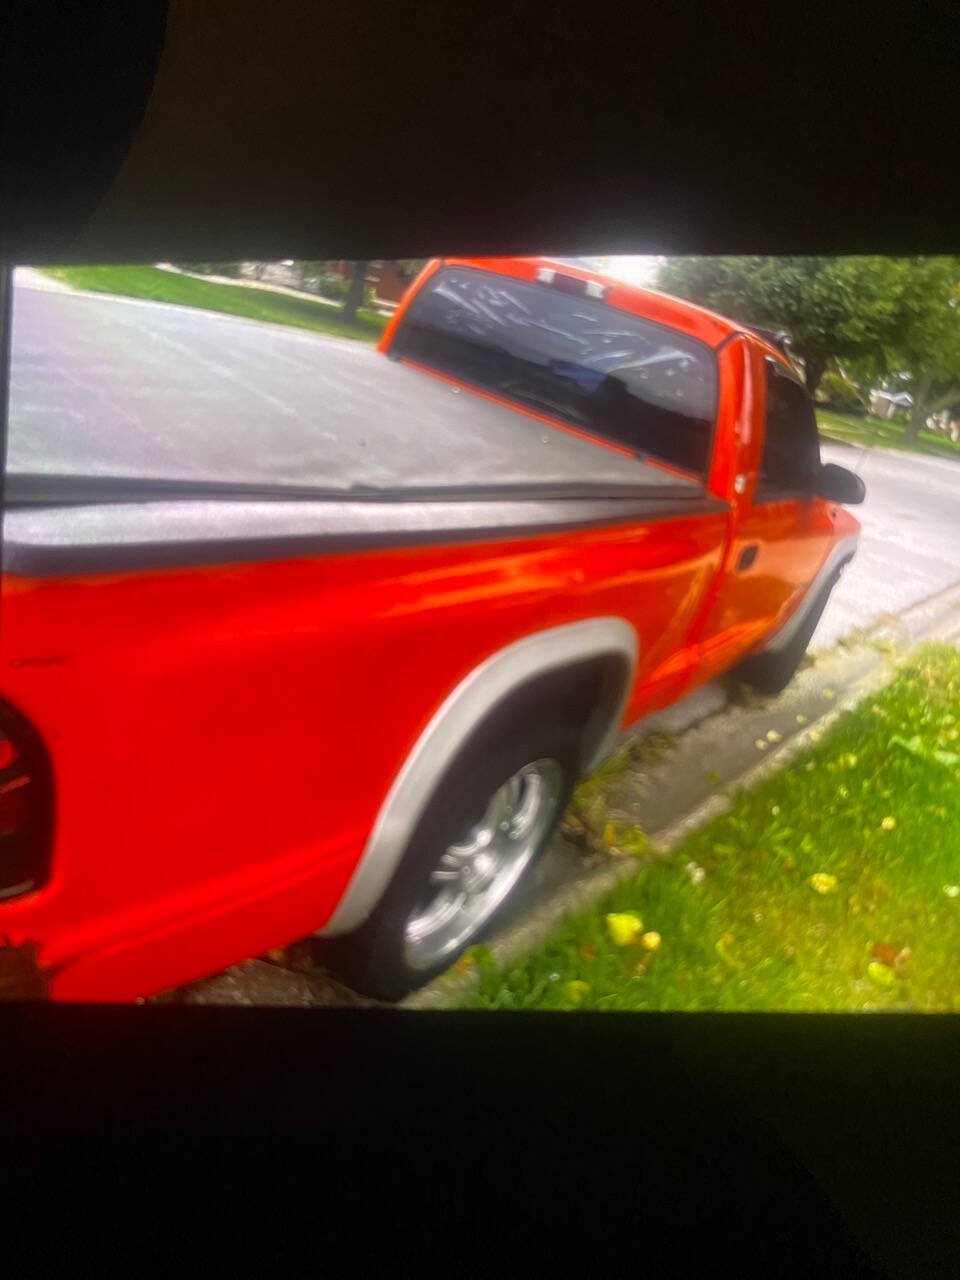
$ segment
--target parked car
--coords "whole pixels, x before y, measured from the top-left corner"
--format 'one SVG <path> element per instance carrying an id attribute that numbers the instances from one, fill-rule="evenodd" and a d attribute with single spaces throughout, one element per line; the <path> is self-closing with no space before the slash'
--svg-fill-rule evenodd
<path id="1" fill-rule="evenodd" d="M 859 525 L 841 506 L 863 499 L 862 482 L 820 458 L 812 403 L 784 354 L 755 333 L 692 305 L 545 259 L 443 259 L 423 269 L 386 330 L 379 350 L 197 311 L 97 297 L 26 291 L 16 299 L 0 630 L 0 933 L 18 945 L 35 941 L 52 999 L 123 1001 L 165 991 L 316 932 L 328 938 L 334 959 L 359 990 L 394 999 L 436 974 L 485 931 L 549 841 L 577 780 L 605 755 L 624 726 L 732 667 L 767 693 L 783 687 L 797 667 L 836 579 L 855 552 Z"/>

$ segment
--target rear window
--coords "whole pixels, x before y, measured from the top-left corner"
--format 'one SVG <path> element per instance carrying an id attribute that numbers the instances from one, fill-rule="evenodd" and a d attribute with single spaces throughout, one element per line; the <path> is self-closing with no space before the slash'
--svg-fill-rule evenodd
<path id="1" fill-rule="evenodd" d="M 410 359 L 533 408 L 704 478 L 708 469 L 716 407 L 717 364 L 712 349 L 669 328 L 548 284 L 535 284 L 471 268 L 450 268 L 440 269 L 415 296 L 394 339 L 389 354 Z"/>

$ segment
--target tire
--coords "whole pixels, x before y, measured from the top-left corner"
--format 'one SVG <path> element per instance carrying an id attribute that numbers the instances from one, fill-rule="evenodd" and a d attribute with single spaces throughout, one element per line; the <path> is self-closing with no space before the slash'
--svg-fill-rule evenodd
<path id="1" fill-rule="evenodd" d="M 746 659 L 733 669 L 732 674 L 760 694 L 766 696 L 775 696 L 785 689 L 799 668 L 834 587 L 840 576 L 839 571 L 820 592 L 798 631 L 785 648 L 777 652 L 763 652 Z"/>
<path id="2" fill-rule="evenodd" d="M 527 707 L 506 716 L 496 712 L 439 780 L 384 895 L 366 922 L 352 934 L 318 944 L 318 958 L 358 993 L 388 1001 L 398 1000 L 449 967 L 464 951 L 484 936 L 512 893 L 548 845 L 565 810 L 581 769 L 582 733 L 550 710 Z M 470 875 L 487 849 L 459 857 L 471 846 L 466 837 L 485 822 L 495 797 L 509 784 L 508 797 L 520 796 L 516 818 L 522 825 L 534 811 L 537 816 L 509 874 L 491 882 L 489 898 L 479 902 L 478 909 L 454 906 L 453 899 L 462 889 L 447 864 L 466 867 Z M 452 879 L 438 887 L 433 878 L 441 872 Z M 510 781 L 535 766 L 540 772 L 524 774 L 519 784 Z M 492 840 L 512 841 L 498 832 Z M 539 792 L 536 809 L 529 798 Z M 440 905 L 431 913 L 430 904 L 436 899 Z"/>

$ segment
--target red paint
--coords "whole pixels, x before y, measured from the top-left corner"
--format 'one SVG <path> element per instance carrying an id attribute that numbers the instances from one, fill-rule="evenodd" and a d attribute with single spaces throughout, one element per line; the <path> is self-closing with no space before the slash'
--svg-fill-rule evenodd
<path id="1" fill-rule="evenodd" d="M 224 566 L 31 581 L 3 576 L 0 693 L 35 725 L 51 754 L 56 782 L 56 827 L 52 879 L 41 891 L 0 904 L 0 934 L 39 941 L 55 999 L 128 1000 L 196 979 L 320 928 L 341 898 L 384 796 L 419 734 L 453 687 L 482 660 L 524 635 L 565 622 L 612 613 L 634 624 L 641 655 L 625 721 L 662 706 L 746 653 L 794 606 L 831 544 L 857 524 L 817 499 L 760 511 L 749 503 L 763 429 L 752 359 L 766 344 L 740 337 L 720 353 L 720 407 L 709 489 L 732 504 L 730 514 L 450 545 Z M 734 330 L 728 322 L 674 300 L 613 285 L 609 300 L 718 344 Z M 724 571 L 742 540 L 750 538 L 763 546 L 754 572 L 736 580 Z M 532 279 L 541 259 L 466 261 Z M 732 489 L 738 469 L 752 479 L 743 500 Z M 385 350 L 406 306 L 402 303 L 382 343 Z M 750 441 L 740 444 L 747 412 Z"/>

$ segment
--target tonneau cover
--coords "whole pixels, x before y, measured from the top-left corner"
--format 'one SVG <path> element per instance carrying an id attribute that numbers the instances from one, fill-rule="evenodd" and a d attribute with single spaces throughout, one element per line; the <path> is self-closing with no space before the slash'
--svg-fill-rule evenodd
<path id="1" fill-rule="evenodd" d="M 309 486 L 343 497 L 375 491 L 397 498 L 431 489 L 475 491 L 507 485 L 539 489 L 584 487 L 650 499 L 696 497 L 704 491 L 696 482 L 615 452 L 385 357 L 364 344 L 187 308 L 134 300 L 50 291 L 20 286 L 14 296 L 8 473 L 35 473 Z"/>

